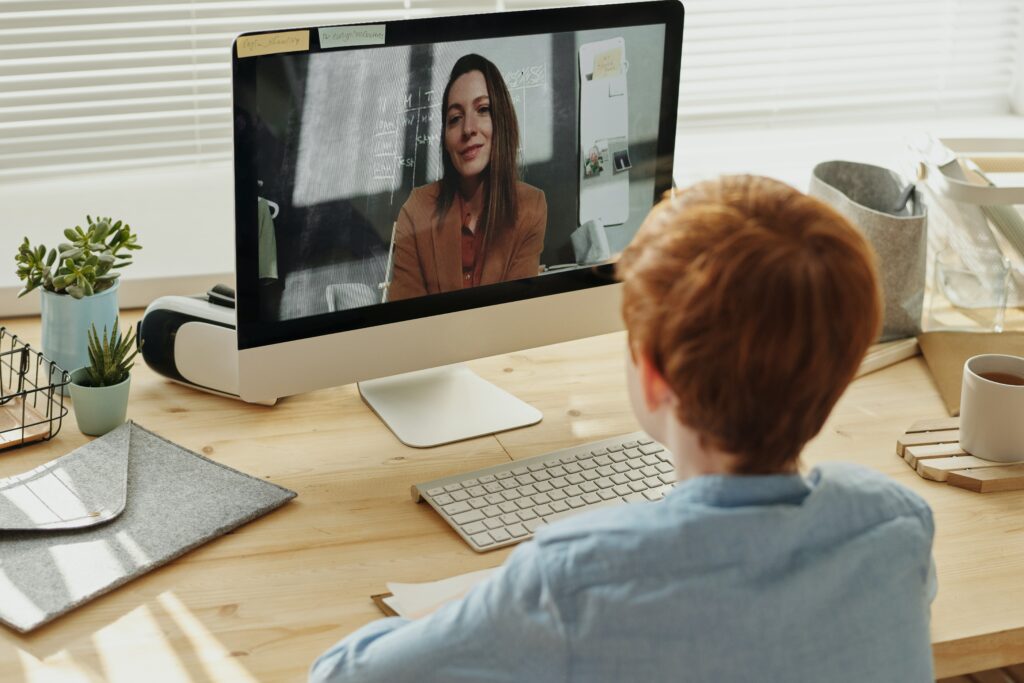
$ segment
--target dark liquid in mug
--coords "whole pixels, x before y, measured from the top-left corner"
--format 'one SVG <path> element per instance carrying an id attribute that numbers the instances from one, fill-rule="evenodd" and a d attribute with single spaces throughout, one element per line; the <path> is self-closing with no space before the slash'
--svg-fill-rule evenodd
<path id="1" fill-rule="evenodd" d="M 986 373 L 979 373 L 979 376 L 987 380 L 1001 384 L 1017 386 L 1024 386 L 1024 377 L 1019 376 L 1011 373 L 1003 372 L 988 372 Z"/>

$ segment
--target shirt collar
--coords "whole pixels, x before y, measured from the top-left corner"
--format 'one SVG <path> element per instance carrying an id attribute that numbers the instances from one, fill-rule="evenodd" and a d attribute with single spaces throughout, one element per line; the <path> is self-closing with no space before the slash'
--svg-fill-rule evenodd
<path id="1" fill-rule="evenodd" d="M 814 470 L 806 476 L 797 474 L 759 475 L 705 475 L 692 478 L 679 484 L 666 497 L 667 501 L 699 502 L 715 507 L 736 507 L 785 504 L 798 505 L 809 495 L 819 479 L 819 472 Z"/>

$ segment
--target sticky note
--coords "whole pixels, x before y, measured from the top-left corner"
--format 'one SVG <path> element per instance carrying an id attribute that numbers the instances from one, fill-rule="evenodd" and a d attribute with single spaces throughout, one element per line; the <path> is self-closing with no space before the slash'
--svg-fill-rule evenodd
<path id="1" fill-rule="evenodd" d="M 618 75 L 622 73 L 622 47 L 617 47 L 595 55 L 592 77 L 594 79 L 604 78 Z"/>
<path id="2" fill-rule="evenodd" d="M 290 52 L 309 51 L 309 30 L 303 30 L 291 31 L 241 36 L 237 39 L 236 45 L 237 53 L 239 58 Z"/>
<path id="3" fill-rule="evenodd" d="M 318 29 L 321 48 L 331 48 L 373 45 L 381 45 L 385 44 L 386 25 L 382 24 L 370 25 L 327 27 Z"/>

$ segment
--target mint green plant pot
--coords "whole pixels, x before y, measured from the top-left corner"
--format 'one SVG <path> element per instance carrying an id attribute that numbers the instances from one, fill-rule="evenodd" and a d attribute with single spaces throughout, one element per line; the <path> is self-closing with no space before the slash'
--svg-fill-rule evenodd
<path id="1" fill-rule="evenodd" d="M 83 367 L 71 372 L 70 391 L 74 413 L 80 431 L 86 435 L 99 436 L 112 430 L 126 421 L 130 384 L 130 376 L 122 382 L 116 385 L 105 387 L 84 386 L 82 382 L 88 382 L 88 368 Z"/>
<path id="2" fill-rule="evenodd" d="M 59 294 L 41 288 L 42 349 L 46 357 L 68 372 L 89 364 L 87 331 L 95 324 L 97 331 L 102 335 L 104 328 L 112 329 L 118 317 L 118 296 L 119 282 L 112 287 L 94 295 L 76 299 L 67 294 Z"/>

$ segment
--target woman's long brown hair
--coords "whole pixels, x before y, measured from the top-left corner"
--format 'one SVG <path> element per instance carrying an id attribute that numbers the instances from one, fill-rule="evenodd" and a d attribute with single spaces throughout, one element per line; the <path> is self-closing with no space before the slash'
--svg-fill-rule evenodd
<path id="1" fill-rule="evenodd" d="M 485 172 L 485 184 L 483 226 L 490 232 L 492 227 L 497 230 L 512 229 L 517 217 L 517 198 L 516 183 L 518 179 L 517 156 L 519 145 L 519 135 L 517 118 L 508 89 L 499 70 L 492 62 L 477 54 L 467 54 L 457 60 L 453 67 L 443 94 L 442 105 L 442 115 L 446 121 L 450 90 L 455 80 L 467 73 L 478 70 L 484 77 L 488 92 L 492 124 L 491 148 L 489 164 Z M 445 136 L 442 130 L 441 141 L 441 153 L 443 172 L 437 204 L 438 217 L 442 219 L 453 203 L 458 187 L 460 177 L 451 160 L 445 144 Z"/>

